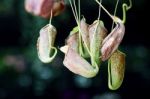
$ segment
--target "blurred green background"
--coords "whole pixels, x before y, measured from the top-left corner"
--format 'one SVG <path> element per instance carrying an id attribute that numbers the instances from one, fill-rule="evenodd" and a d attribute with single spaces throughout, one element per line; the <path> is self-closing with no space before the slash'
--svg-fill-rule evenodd
<path id="1" fill-rule="evenodd" d="M 63 63 L 64 54 L 59 51 L 57 56 L 53 62 L 49 64 L 44 64 L 38 59 L 37 54 L 36 44 L 40 29 L 47 24 L 49 20 L 44 19 L 40 17 L 33 16 L 25 11 L 24 6 L 24 0 L 0 0 L 0 99 L 139 99 L 149 99 L 150 79 L 150 63 L 149 59 L 150 55 L 149 44 L 149 32 L 148 21 L 150 17 L 148 15 L 148 0 L 133 0 L 133 8 L 127 12 L 126 33 L 122 43 L 120 49 L 126 53 L 126 71 L 124 81 L 122 85 L 119 90 L 113 91 L 109 90 L 107 84 L 107 63 L 102 63 L 99 74 L 95 77 L 91 79 L 87 79 L 76 75 L 71 72 L 63 66 L 62 61 Z M 76 24 L 69 5 L 67 0 L 65 0 L 66 5 L 66 9 L 62 14 L 58 16 L 53 18 L 52 24 L 57 28 L 58 32 L 55 44 L 58 48 L 65 44 L 65 39 L 69 33 Z M 98 14 L 98 5 L 92 0 L 81 0 L 81 12 L 85 17 L 88 23 L 90 24 L 97 18 Z M 107 29 L 110 31 L 112 22 L 110 18 L 106 14 L 103 10 L 101 13 L 101 20 L 103 20 Z M 116 0 L 103 0 L 104 6 L 112 13 L 114 9 Z M 127 0 L 124 0 L 120 2 L 117 14 L 120 17 L 122 17 L 121 2 L 127 2 Z"/>

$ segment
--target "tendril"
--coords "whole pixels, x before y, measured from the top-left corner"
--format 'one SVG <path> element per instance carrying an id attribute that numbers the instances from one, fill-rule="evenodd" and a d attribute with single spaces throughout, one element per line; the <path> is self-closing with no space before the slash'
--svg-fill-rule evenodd
<path id="1" fill-rule="evenodd" d="M 53 15 L 52 10 L 51 11 L 49 23 L 50 24 L 51 24 Z"/>
<path id="2" fill-rule="evenodd" d="M 99 4 L 99 9 L 98 20 L 100 20 L 101 12 L 101 6 Z M 100 0 L 100 3 L 102 3 L 102 0 Z"/>
<path id="3" fill-rule="evenodd" d="M 119 0 L 117 0 L 116 5 L 115 4 L 114 16 L 116 16 L 117 8 L 118 8 Z M 111 28 L 111 32 L 113 29 L 114 25 L 114 21 L 113 19 L 112 27 Z"/>
<path id="4" fill-rule="evenodd" d="M 132 0 L 129 0 L 129 5 L 128 5 L 125 3 L 124 2 L 122 6 L 123 14 L 123 18 L 122 22 L 125 23 L 126 21 L 126 12 L 130 9 L 132 8 Z"/>
<path id="5" fill-rule="evenodd" d="M 123 24 L 124 23 L 126 22 L 126 12 L 130 9 L 132 8 L 132 0 L 129 0 L 129 4 L 130 2 L 129 6 L 125 3 L 124 2 L 122 6 L 123 14 L 123 19 L 121 20 Z M 101 7 L 112 19 L 116 24 L 116 20 L 108 11 L 98 0 L 95 0 Z M 114 14 L 116 14 L 116 12 L 118 4 L 116 4 L 116 6 Z M 117 0 L 117 2 L 118 2 L 118 1 Z"/>

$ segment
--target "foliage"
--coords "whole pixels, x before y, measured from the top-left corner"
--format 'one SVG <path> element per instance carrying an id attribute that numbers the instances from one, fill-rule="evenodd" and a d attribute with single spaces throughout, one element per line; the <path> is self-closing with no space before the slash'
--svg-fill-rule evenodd
<path id="1" fill-rule="evenodd" d="M 125 80 L 120 90 L 114 91 L 110 91 L 107 87 L 107 64 L 103 63 L 100 70 L 101 73 L 92 79 L 87 79 L 80 76 L 74 75 L 70 72 L 63 66 L 62 62 L 64 55 L 59 51 L 55 60 L 50 64 L 44 64 L 40 62 L 37 56 L 36 47 L 37 38 L 39 35 L 39 30 L 50 20 L 46 20 L 40 17 L 36 17 L 29 14 L 24 10 L 24 0 L 0 0 L 0 59 L 0 99 L 19 99 L 34 98 L 71 99 L 107 99 L 111 98 L 112 99 L 132 99 L 137 98 L 141 96 L 144 97 L 149 96 L 146 91 L 150 88 L 149 82 L 150 84 L 149 60 L 150 54 L 148 47 L 149 47 L 148 40 L 147 32 L 144 28 L 148 29 L 148 26 L 145 26 L 145 21 L 142 21 L 148 19 L 147 13 L 145 13 L 146 6 L 149 6 L 146 0 L 133 0 L 134 5 L 133 10 L 129 11 L 127 20 L 126 27 L 127 28 L 125 38 L 122 44 L 121 49 L 126 52 L 127 58 Z M 53 18 L 52 22 L 58 30 L 58 36 L 56 39 L 56 45 L 61 46 L 65 43 L 64 40 L 75 25 L 76 24 L 72 15 L 71 9 L 69 5 L 67 5 L 66 11 L 59 16 Z M 96 3 L 92 3 L 93 0 L 89 0 L 89 2 L 85 2 L 85 0 L 81 0 L 82 4 L 81 12 L 86 16 L 88 23 L 92 23 L 97 17 L 98 11 L 96 10 L 98 7 Z M 108 10 L 113 11 L 115 3 L 111 0 L 104 0 L 104 4 Z M 111 22 L 108 16 L 104 13 L 101 17 L 105 23 L 110 23 L 110 24 L 106 24 L 107 29 L 111 29 Z M 122 10 L 118 10 L 117 14 L 121 17 Z M 90 10 L 86 10 L 89 6 Z"/>

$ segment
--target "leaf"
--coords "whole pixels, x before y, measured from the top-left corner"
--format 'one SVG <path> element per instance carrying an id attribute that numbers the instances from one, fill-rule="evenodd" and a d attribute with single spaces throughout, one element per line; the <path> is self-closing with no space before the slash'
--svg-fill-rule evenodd
<path id="1" fill-rule="evenodd" d="M 37 45 L 38 53 L 39 58 L 42 62 L 47 63 L 51 62 L 55 57 L 57 53 L 57 50 L 54 46 L 53 48 L 55 39 L 57 33 L 56 28 L 50 24 L 49 24 L 47 25 L 40 30 L 40 35 L 38 39 Z"/>
<path id="2" fill-rule="evenodd" d="M 98 67 L 93 67 L 83 58 L 76 52 L 75 52 L 70 46 L 66 55 L 65 54 L 65 58 L 63 62 L 63 63 L 68 69 L 74 73 L 82 76 L 88 78 L 94 77 L 98 72 L 99 71 Z"/>
<path id="3" fill-rule="evenodd" d="M 43 17 L 44 18 L 49 18 L 51 15 L 51 11 L 53 12 L 52 15 L 55 16 L 59 15 L 63 10 L 64 10 L 65 6 L 64 0 L 25 0 L 25 7 L 26 11 L 34 15 Z"/>
<path id="4" fill-rule="evenodd" d="M 76 32 L 77 34 L 79 30 L 77 25 L 76 27 L 74 27 L 72 31 L 71 31 L 69 36 L 75 34 Z"/>
<path id="5" fill-rule="evenodd" d="M 66 45 L 60 48 L 60 50 L 66 54 L 69 48 L 69 45 L 71 45 L 72 49 L 76 51 L 77 53 L 79 49 L 78 38 L 79 40 L 78 36 L 79 32 L 78 31 L 78 27 L 76 27 L 74 28 L 73 29 L 70 33 L 70 34 L 67 39 L 66 41 Z"/>
<path id="6" fill-rule="evenodd" d="M 90 46 L 91 60 L 92 66 L 99 66 L 100 64 L 100 55 L 101 55 L 100 51 L 102 44 L 102 42 L 106 35 L 107 31 L 104 26 L 103 22 L 98 20 L 96 21 L 91 25 L 90 24 L 89 30 L 89 34 Z"/>
<path id="7" fill-rule="evenodd" d="M 86 22 L 85 18 L 83 18 L 80 23 L 80 27 L 82 39 L 84 44 L 86 47 L 86 49 L 90 49 L 90 45 L 89 34 L 88 28 L 89 26 Z"/>
<path id="8" fill-rule="evenodd" d="M 125 66 L 125 54 L 120 51 L 117 50 L 117 51 L 113 53 L 108 62 L 108 85 L 111 90 L 115 90 L 119 88 L 120 87 L 122 83 L 124 78 Z"/>
<path id="9" fill-rule="evenodd" d="M 116 26 L 111 32 L 104 40 L 102 44 L 101 53 L 102 53 L 102 57 L 101 57 L 103 61 L 107 60 L 112 54 L 113 53 L 118 49 L 118 47 L 120 44 L 124 36 L 125 32 L 125 27 L 121 20 L 118 18 L 116 18 L 116 22 L 117 22 Z"/>

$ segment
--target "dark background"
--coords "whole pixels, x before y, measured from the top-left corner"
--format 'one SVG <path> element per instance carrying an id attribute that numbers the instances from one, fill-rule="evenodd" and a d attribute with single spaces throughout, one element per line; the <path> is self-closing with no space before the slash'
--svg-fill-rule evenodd
<path id="1" fill-rule="evenodd" d="M 133 8 L 127 12 L 126 33 L 120 48 L 122 51 L 126 53 L 126 71 L 124 81 L 122 85 L 118 90 L 114 91 L 109 90 L 107 84 L 107 63 L 102 63 L 99 74 L 95 77 L 91 79 L 87 79 L 76 75 L 71 72 L 63 66 L 62 62 L 63 62 L 64 55 L 59 51 L 57 56 L 53 62 L 49 64 L 45 64 L 41 63 L 37 56 L 36 42 L 39 35 L 39 30 L 48 23 L 48 20 L 41 18 L 42 17 L 33 16 L 24 10 L 24 0 L 0 0 L 0 99 L 61 99 L 149 99 L 150 79 L 150 63 L 149 59 L 150 55 L 149 44 L 149 11 L 148 7 L 149 5 L 148 0 L 133 0 Z M 66 9 L 60 16 L 54 17 L 52 21 L 53 25 L 57 28 L 58 32 L 55 44 L 58 48 L 65 44 L 65 39 L 69 33 L 76 24 L 69 5 L 67 0 L 66 1 Z M 91 24 L 97 18 L 98 14 L 98 5 L 92 0 L 81 0 L 81 12 L 84 16 L 89 24 Z M 103 10 L 101 13 L 101 19 L 104 23 L 109 32 L 111 28 L 111 20 Z M 116 0 L 103 0 L 103 4 L 112 14 L 114 9 Z M 118 8 L 117 15 L 120 17 L 122 17 L 121 1 Z"/>

